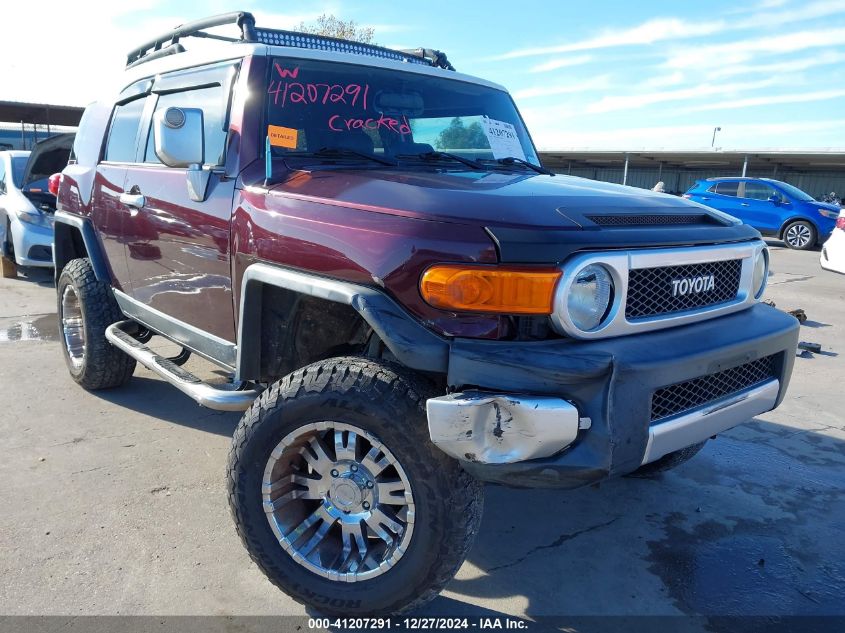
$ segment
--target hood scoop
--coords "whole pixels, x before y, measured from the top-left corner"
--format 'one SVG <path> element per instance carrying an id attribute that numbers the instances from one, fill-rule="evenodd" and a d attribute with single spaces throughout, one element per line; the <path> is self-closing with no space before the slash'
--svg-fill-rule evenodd
<path id="1" fill-rule="evenodd" d="M 679 225 L 725 225 L 711 215 L 707 214 L 596 214 L 584 216 L 595 224 L 601 226 L 624 227 L 660 226 Z"/>

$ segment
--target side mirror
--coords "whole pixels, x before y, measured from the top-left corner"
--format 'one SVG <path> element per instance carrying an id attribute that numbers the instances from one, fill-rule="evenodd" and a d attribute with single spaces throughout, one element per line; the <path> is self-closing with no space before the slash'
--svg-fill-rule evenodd
<path id="1" fill-rule="evenodd" d="M 171 107 L 156 112 L 153 117 L 154 148 L 156 155 L 163 164 L 169 167 L 177 167 L 186 168 L 193 164 L 202 165 L 204 161 L 203 113 L 201 109 Z"/>
<path id="2" fill-rule="evenodd" d="M 768 201 L 777 206 L 781 204 L 782 201 L 780 196 L 776 194 L 774 194 L 768 198 Z"/>

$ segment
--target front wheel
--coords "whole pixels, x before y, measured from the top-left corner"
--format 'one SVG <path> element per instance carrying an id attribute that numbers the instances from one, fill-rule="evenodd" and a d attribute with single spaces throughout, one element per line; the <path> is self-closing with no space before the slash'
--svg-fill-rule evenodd
<path id="1" fill-rule="evenodd" d="M 107 283 L 97 280 L 90 262 L 86 257 L 70 261 L 63 270 L 57 283 L 58 313 L 63 355 L 72 378 L 85 389 L 94 390 L 121 386 L 130 380 L 136 365 L 135 360 L 110 344 L 106 338 L 105 331 L 108 326 L 124 318 Z"/>
<path id="2" fill-rule="evenodd" d="M 815 226 L 810 222 L 803 220 L 797 220 L 786 226 L 783 232 L 783 240 L 790 249 L 799 250 L 807 250 L 811 249 L 816 245 L 817 237 L 817 232 Z"/>
<path id="3" fill-rule="evenodd" d="M 322 612 L 335 615 L 394 614 L 418 607 L 436 596 L 461 565 L 478 530 L 482 509 L 482 486 L 429 441 L 425 413 L 426 386 L 399 368 L 359 358 L 340 358 L 319 362 L 297 371 L 268 388 L 244 416 L 235 432 L 228 468 L 229 503 L 239 535 L 253 559 L 272 582 L 295 599 Z"/>

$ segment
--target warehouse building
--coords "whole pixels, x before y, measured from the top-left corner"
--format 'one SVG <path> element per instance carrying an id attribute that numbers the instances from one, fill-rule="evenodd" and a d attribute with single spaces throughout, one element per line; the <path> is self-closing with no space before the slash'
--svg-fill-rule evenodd
<path id="1" fill-rule="evenodd" d="M 662 180 L 666 193 L 683 194 L 699 179 L 722 176 L 741 176 L 774 178 L 792 184 L 818 199 L 833 191 L 841 196 L 845 195 L 845 151 L 769 150 L 756 151 L 716 150 L 665 151 L 615 151 L 585 150 L 541 151 L 540 158 L 545 166 L 559 173 L 650 189 Z"/>

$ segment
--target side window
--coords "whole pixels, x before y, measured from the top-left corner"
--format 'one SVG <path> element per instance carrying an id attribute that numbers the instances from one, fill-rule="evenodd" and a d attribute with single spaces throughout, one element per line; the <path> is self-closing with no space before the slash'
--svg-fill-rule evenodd
<path id="1" fill-rule="evenodd" d="M 716 188 L 716 193 L 727 196 L 731 196 L 736 197 L 738 194 L 739 182 L 718 182 Z"/>
<path id="2" fill-rule="evenodd" d="M 5 161 L 0 157 L 0 194 L 6 193 L 6 176 Z"/>
<path id="3" fill-rule="evenodd" d="M 122 105 L 116 106 L 113 114 L 105 153 L 104 160 L 118 162 L 136 162 L 136 141 L 145 99 L 141 98 Z"/>
<path id="4" fill-rule="evenodd" d="M 775 189 L 762 183 L 746 182 L 745 189 L 745 198 L 760 200 L 767 200 L 776 194 Z"/>
<path id="5" fill-rule="evenodd" d="M 226 140 L 228 131 L 224 127 L 227 117 L 226 107 L 228 102 L 224 97 L 224 89 L 221 85 L 160 95 L 155 110 L 157 112 L 171 107 L 194 108 L 202 109 L 204 118 L 204 143 L 205 147 L 204 164 L 219 165 L 223 163 Z M 154 136 L 151 129 L 148 135 L 146 150 L 144 161 L 150 163 L 156 163 L 160 162 L 154 151 Z"/>

